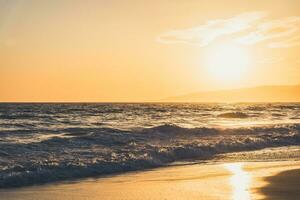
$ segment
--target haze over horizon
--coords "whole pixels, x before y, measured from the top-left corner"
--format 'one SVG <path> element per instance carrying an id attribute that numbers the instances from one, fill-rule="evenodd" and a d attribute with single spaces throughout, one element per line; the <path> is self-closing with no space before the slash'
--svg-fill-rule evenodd
<path id="1" fill-rule="evenodd" d="M 206 91 L 193 93 L 182 95 L 170 97 L 163 100 L 163 101 L 168 102 L 300 102 L 300 84 L 295 85 L 279 85 L 271 86 L 271 85 L 251 87 L 234 89 L 220 90 Z"/>
<path id="2" fill-rule="evenodd" d="M 233 103 L 242 102 L 246 103 L 267 102 L 300 102 L 300 84 L 295 85 L 264 85 L 252 87 L 239 88 L 231 89 L 209 90 L 200 91 L 168 97 L 160 99 L 156 99 L 152 101 L 88 101 L 23 101 L 25 102 L 18 101 L 21 103 L 61 103 L 100 103 L 173 103 L 212 103 Z M 4 103 L 11 103 L 9 102 L 19 103 L 12 101 L 1 101 Z"/>
<path id="3" fill-rule="evenodd" d="M 208 1 L 201 0 L 181 1 L 116 1 L 87 1 L 74 0 L 54 1 L 14 0 L 8 1 L 0 0 L 0 102 L 151 102 L 197 91 L 206 91 L 256 87 L 264 85 L 299 85 L 300 75 L 300 62 L 299 58 L 300 44 L 300 0 L 254 0 L 250 2 L 245 0 L 230 0 L 221 2 L 216 0 Z M 275 97 L 285 99 L 291 97 L 283 92 Z M 264 101 L 272 101 L 273 97 L 269 96 Z"/>

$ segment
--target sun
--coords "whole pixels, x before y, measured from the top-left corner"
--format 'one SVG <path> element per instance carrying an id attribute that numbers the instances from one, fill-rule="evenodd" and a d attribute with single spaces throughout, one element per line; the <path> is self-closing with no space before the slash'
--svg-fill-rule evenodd
<path id="1" fill-rule="evenodd" d="M 210 49 L 205 57 L 205 65 L 208 72 L 213 78 L 223 82 L 229 82 L 241 80 L 246 74 L 250 65 L 250 61 L 251 61 L 249 52 L 246 49 L 236 45 L 229 44 L 222 45 L 216 46 Z"/>

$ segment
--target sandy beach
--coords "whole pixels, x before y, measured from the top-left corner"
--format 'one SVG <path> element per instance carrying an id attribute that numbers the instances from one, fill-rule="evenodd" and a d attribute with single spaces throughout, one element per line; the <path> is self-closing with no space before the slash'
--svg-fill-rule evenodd
<path id="1" fill-rule="evenodd" d="M 300 161 L 279 161 L 275 162 L 261 162 L 227 163 L 203 164 L 183 165 L 173 166 L 146 171 L 130 173 L 108 177 L 93 179 L 89 179 L 71 182 L 66 182 L 12 189 L 0 190 L 1 199 L 10 200 L 54 200 L 63 199 L 67 200 L 88 199 L 151 199 L 203 199 L 207 200 L 230 199 L 236 200 L 261 199 L 265 200 L 270 199 L 274 200 L 285 199 L 298 199 L 300 195 L 299 189 L 300 185 Z"/>

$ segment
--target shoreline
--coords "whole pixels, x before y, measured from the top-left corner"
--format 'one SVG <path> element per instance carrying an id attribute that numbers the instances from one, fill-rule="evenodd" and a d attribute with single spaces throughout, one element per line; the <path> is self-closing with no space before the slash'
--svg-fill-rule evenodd
<path id="1" fill-rule="evenodd" d="M 299 184 L 297 181 L 300 176 L 300 161 L 275 161 L 271 162 L 233 162 L 185 165 L 177 165 L 136 172 L 131 172 L 123 174 L 98 178 L 91 178 L 83 180 L 56 183 L 18 188 L 4 189 L 0 189 L 0 196 L 8 200 L 14 200 L 21 199 L 25 200 L 34 199 L 48 200 L 53 199 L 93 199 L 183 199 L 205 199 L 209 200 L 226 199 L 241 199 L 241 194 L 244 200 L 251 199 L 264 200 L 275 199 L 294 199 L 300 195 L 297 191 Z M 284 183 L 281 182 L 282 178 L 286 180 Z M 277 192 L 284 190 L 288 192 Z M 293 184 L 289 184 L 291 180 Z"/>
<path id="2" fill-rule="evenodd" d="M 188 165 L 201 163 L 212 164 L 230 162 L 246 162 L 261 161 L 265 162 L 274 161 L 293 160 L 291 159 L 299 160 L 300 156 L 300 150 L 298 146 L 294 145 L 288 145 L 290 146 L 255 147 L 255 149 L 249 150 L 232 151 L 228 147 L 222 150 L 222 145 L 220 151 L 225 151 L 222 153 L 216 153 L 212 152 L 212 155 L 206 155 L 204 154 L 210 153 L 211 148 L 207 149 L 201 150 L 202 146 L 198 147 L 195 149 L 184 151 L 187 155 L 187 157 L 194 157 L 197 155 L 204 155 L 205 159 L 191 159 L 193 158 L 182 159 L 172 162 L 165 160 L 165 163 L 155 162 L 155 160 L 141 160 L 137 160 L 123 164 L 118 162 L 112 163 L 103 163 L 106 165 L 101 165 L 101 163 L 87 167 L 70 169 L 68 170 L 48 171 L 44 174 L 37 174 L 39 176 L 34 176 L 35 174 L 25 174 L 25 176 L 20 176 L 14 175 L 8 178 L 7 180 L 3 179 L 0 185 L 0 189 L 8 189 L 19 188 L 52 184 L 67 182 L 80 181 L 91 178 L 93 179 L 98 178 L 108 177 L 121 175 L 125 173 L 137 173 L 146 171 L 159 169 L 180 164 Z M 179 157 L 183 152 L 181 151 L 177 151 Z M 206 159 L 210 156 L 211 156 L 211 159 Z"/>

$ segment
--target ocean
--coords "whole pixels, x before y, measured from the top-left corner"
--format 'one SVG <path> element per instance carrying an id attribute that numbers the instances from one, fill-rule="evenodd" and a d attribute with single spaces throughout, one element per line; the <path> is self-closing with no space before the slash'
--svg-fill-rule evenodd
<path id="1" fill-rule="evenodd" d="M 190 160 L 201 160 L 208 161 L 221 154 L 255 150 L 272 147 L 298 146 L 300 142 L 300 103 L 226 103 L 222 104 L 162 103 L 67 103 L 1 103 L 0 108 L 0 188 L 24 186 L 78 178 L 90 177 L 146 169 L 163 166 L 179 161 Z"/>

